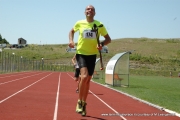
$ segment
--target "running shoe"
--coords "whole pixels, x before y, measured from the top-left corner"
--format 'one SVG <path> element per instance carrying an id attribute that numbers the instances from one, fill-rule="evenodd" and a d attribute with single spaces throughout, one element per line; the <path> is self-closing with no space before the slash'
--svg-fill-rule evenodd
<path id="1" fill-rule="evenodd" d="M 79 113 L 81 113 L 83 109 L 82 106 L 82 101 L 78 100 L 76 108 L 76 112 Z"/>
<path id="2" fill-rule="evenodd" d="M 77 87 L 76 92 L 77 93 L 79 93 L 79 89 Z"/>
<path id="3" fill-rule="evenodd" d="M 86 116 L 86 107 L 87 103 L 83 101 L 82 102 L 82 110 L 81 114 L 82 116 Z"/>

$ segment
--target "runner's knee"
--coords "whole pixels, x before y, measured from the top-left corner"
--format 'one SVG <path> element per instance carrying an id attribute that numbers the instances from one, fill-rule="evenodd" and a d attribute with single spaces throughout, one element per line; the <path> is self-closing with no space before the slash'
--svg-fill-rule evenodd
<path id="1" fill-rule="evenodd" d="M 81 80 L 87 80 L 88 79 L 88 75 L 84 74 L 86 75 L 81 75 Z"/>

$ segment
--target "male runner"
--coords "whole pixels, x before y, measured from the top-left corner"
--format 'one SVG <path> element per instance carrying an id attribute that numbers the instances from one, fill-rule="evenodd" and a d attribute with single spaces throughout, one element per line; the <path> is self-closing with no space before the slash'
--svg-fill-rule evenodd
<path id="1" fill-rule="evenodd" d="M 86 115 L 86 104 L 87 106 L 86 100 L 87 98 L 90 85 L 90 81 L 92 77 L 94 71 L 96 59 L 96 55 L 98 54 L 98 50 L 102 50 L 102 46 L 109 44 L 111 41 L 111 39 L 107 32 L 106 28 L 104 26 L 100 21 L 94 20 L 95 13 L 95 9 L 94 6 L 90 5 L 88 5 L 85 9 L 85 13 L 86 19 L 77 21 L 72 29 L 70 30 L 69 35 L 69 47 L 74 48 L 75 44 L 73 40 L 74 38 L 74 33 L 78 31 L 79 31 L 79 36 L 77 45 L 76 58 L 77 61 L 80 69 L 81 77 L 80 76 L 81 80 L 79 87 L 79 97 L 76 108 L 76 112 L 81 113 L 83 117 L 84 116 Z M 105 40 L 100 43 L 100 47 L 97 42 L 97 37 L 101 36 L 99 35 L 104 36 Z M 91 28 L 95 27 L 96 25 L 98 28 L 98 36 L 96 36 L 96 32 L 91 30 L 93 29 Z M 100 27 L 97 26 L 102 26 Z"/>

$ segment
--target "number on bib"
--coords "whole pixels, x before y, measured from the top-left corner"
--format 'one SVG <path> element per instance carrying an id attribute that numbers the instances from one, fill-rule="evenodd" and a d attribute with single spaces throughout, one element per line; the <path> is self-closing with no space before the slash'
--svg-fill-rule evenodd
<path id="1" fill-rule="evenodd" d="M 91 31 L 92 30 L 84 30 L 83 33 L 83 37 L 86 38 L 95 39 L 96 37 L 96 33 Z"/>

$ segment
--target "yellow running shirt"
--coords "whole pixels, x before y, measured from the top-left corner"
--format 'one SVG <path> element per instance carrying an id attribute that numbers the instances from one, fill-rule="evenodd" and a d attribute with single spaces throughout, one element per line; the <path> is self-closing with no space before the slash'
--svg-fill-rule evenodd
<path id="1" fill-rule="evenodd" d="M 102 24 L 102 23 L 96 20 L 92 21 L 94 22 L 89 23 L 85 20 L 81 20 L 76 22 L 73 28 L 75 32 L 78 31 L 79 31 L 79 36 L 78 40 L 77 49 L 76 53 L 78 54 L 89 55 L 93 55 L 98 53 L 97 44 L 97 42 L 96 33 L 91 31 L 93 26 L 94 26 L 95 23 L 97 27 L 98 26 Z M 108 34 L 106 29 L 103 25 L 103 27 L 98 27 L 98 36 L 104 36 Z"/>

